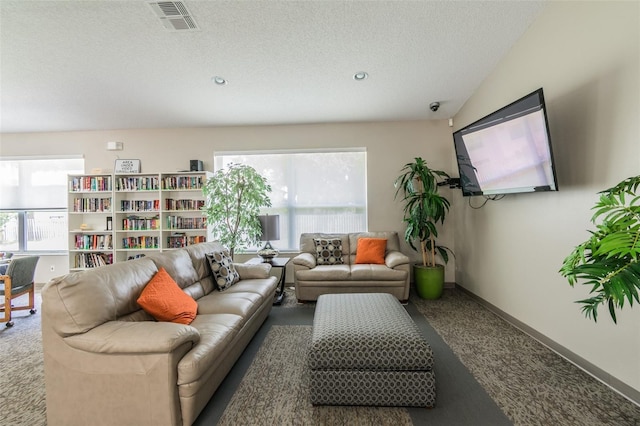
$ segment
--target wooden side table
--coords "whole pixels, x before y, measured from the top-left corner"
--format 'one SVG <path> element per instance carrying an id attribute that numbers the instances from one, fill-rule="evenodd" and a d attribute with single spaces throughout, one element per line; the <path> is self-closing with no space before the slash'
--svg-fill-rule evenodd
<path id="1" fill-rule="evenodd" d="M 284 286 L 285 286 L 286 270 L 287 265 L 291 259 L 290 257 L 276 257 L 267 262 L 263 261 L 263 259 L 259 257 L 253 257 L 245 262 L 245 264 L 255 264 L 266 263 L 270 264 L 274 268 L 278 268 L 282 269 L 279 281 L 274 300 L 273 305 L 280 305 L 283 301 L 285 297 Z"/>

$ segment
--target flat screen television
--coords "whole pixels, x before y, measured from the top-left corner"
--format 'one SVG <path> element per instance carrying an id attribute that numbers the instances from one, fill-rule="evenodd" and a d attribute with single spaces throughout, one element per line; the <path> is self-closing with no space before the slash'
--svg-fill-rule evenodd
<path id="1" fill-rule="evenodd" d="M 455 132 L 453 136 L 463 196 L 483 195 L 488 196 L 507 194 L 558 190 L 543 92 L 541 88 Z"/>

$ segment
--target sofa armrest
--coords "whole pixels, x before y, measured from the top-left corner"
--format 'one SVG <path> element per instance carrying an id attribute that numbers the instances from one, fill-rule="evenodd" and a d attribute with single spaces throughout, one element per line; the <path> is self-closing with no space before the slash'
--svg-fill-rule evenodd
<path id="1" fill-rule="evenodd" d="M 194 345 L 199 342 L 200 338 L 199 332 L 193 327 L 186 325 L 168 322 L 143 321 L 139 322 L 109 321 L 84 333 L 71 336 L 63 339 L 67 344 L 76 349 L 94 353 L 122 354 L 169 353 L 184 344 L 190 342 Z"/>
<path id="2" fill-rule="evenodd" d="M 316 267 L 316 258 L 310 253 L 308 253 L 304 252 L 306 253 L 301 253 L 293 258 L 293 264 L 296 265 L 306 267 L 310 269 Z"/>
<path id="3" fill-rule="evenodd" d="M 402 253 L 398 251 L 391 251 L 386 254 L 385 259 L 385 263 L 389 268 L 393 269 L 401 265 L 410 263 L 409 257 Z"/>
<path id="4" fill-rule="evenodd" d="M 268 263 L 254 264 L 246 264 L 234 263 L 234 267 L 238 273 L 241 280 L 248 279 L 263 279 L 269 277 L 272 266 Z"/>

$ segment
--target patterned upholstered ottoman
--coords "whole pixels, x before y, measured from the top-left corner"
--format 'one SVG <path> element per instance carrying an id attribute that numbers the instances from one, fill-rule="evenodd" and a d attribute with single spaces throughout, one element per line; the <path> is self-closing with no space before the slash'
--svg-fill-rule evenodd
<path id="1" fill-rule="evenodd" d="M 436 398 L 435 380 L 432 350 L 398 300 L 390 294 L 374 293 L 364 294 L 328 294 L 320 296 L 317 301 L 313 325 L 312 338 L 308 354 L 308 364 L 310 368 L 311 403 L 316 405 L 428 406 L 434 406 Z"/>

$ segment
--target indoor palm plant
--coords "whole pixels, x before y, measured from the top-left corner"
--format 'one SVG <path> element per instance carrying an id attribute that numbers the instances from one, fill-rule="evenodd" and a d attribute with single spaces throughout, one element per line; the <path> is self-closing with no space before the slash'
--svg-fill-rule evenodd
<path id="1" fill-rule="evenodd" d="M 583 284 L 591 287 L 590 293 L 592 297 L 576 302 L 582 304 L 582 311 L 586 317 L 597 321 L 597 309 L 602 304 L 607 305 L 611 318 L 617 323 L 616 310 L 623 308 L 626 299 L 632 307 L 634 302 L 640 303 L 638 292 L 640 285 L 640 196 L 636 194 L 640 184 L 640 176 L 634 176 L 624 180 L 615 186 L 601 192 L 599 200 L 593 208 L 595 212 L 591 221 L 596 225 L 596 231 L 590 231 L 592 237 L 579 245 L 565 259 L 560 271 L 572 287 L 580 279 Z"/>
<path id="2" fill-rule="evenodd" d="M 240 164 L 230 164 L 227 168 L 216 171 L 206 182 L 202 189 L 205 196 L 205 204 L 203 211 L 212 230 L 213 237 L 229 249 L 232 259 L 236 249 L 244 249 L 251 245 L 257 244 L 262 232 L 258 216 L 261 208 L 271 206 L 269 195 L 271 189 L 266 180 L 252 167 Z"/>
<path id="3" fill-rule="evenodd" d="M 417 291 L 419 296 L 425 298 L 438 298 L 442 293 L 444 282 L 444 265 L 436 263 L 438 254 L 446 265 L 448 261 L 448 253 L 449 249 L 436 243 L 436 239 L 438 235 L 437 223 L 443 224 L 451 203 L 438 193 L 438 180 L 449 179 L 449 175 L 445 172 L 429 168 L 422 158 L 416 157 L 413 162 L 405 164 L 400 175 L 395 182 L 396 191 L 395 198 L 401 196 L 404 204 L 404 221 L 406 225 L 404 237 L 408 244 L 422 255 L 422 263 L 414 266 L 414 277 Z M 415 242 L 419 243 L 419 251 L 416 245 Z"/>

